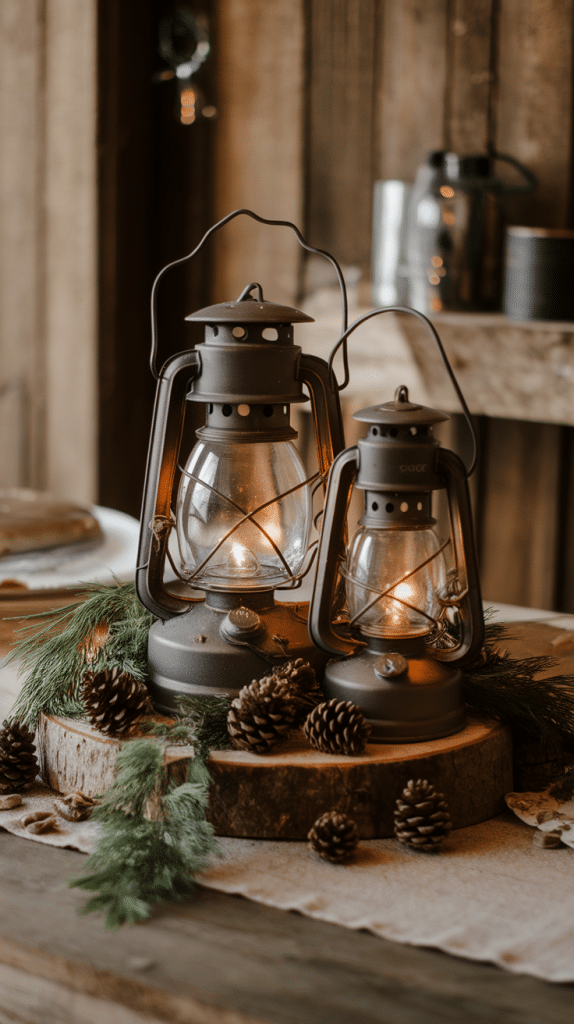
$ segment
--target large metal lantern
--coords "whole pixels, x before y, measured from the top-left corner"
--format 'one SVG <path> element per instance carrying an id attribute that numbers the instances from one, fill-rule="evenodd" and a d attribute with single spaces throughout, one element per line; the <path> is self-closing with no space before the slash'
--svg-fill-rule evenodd
<path id="1" fill-rule="evenodd" d="M 180 695 L 226 693 L 232 695 L 281 659 L 303 657 L 321 668 L 326 658 L 309 639 L 306 604 L 274 601 L 276 588 L 296 588 L 310 565 L 313 491 L 326 476 L 333 458 L 344 446 L 338 392 L 324 360 L 304 354 L 294 342 L 293 325 L 312 320 L 304 312 L 265 300 L 260 284 L 249 284 L 236 300 L 204 308 L 186 319 L 205 326 L 204 342 L 169 359 L 159 373 L 142 513 L 136 586 L 139 599 L 158 618 L 150 630 L 148 649 L 150 688 L 157 707 L 173 711 Z M 290 405 L 309 400 L 302 387 L 307 386 L 313 411 L 319 472 L 309 479 L 293 442 L 298 435 L 290 424 Z M 191 453 L 179 457 L 186 402 L 204 403 L 207 415 Z M 209 231 L 189 260 L 213 232 L 241 212 L 272 225 L 248 211 L 236 211 Z M 169 560 L 178 581 L 166 584 L 166 564 Z M 155 341 L 151 366 L 155 371 Z"/>
<path id="2" fill-rule="evenodd" d="M 448 416 L 412 402 L 406 387 L 399 387 L 393 401 L 362 410 L 353 417 L 368 425 L 367 435 L 355 446 L 340 453 L 331 467 L 323 517 L 315 583 L 310 612 L 310 632 L 316 644 L 333 658 L 326 669 L 323 686 L 326 696 L 351 701 L 362 709 L 371 724 L 374 742 L 411 742 L 438 738 L 461 730 L 466 722 L 459 665 L 475 657 L 483 643 L 483 618 L 466 469 L 458 455 L 441 447 L 433 435 L 433 427 Z M 343 541 L 350 492 L 353 485 L 364 492 L 364 510 L 359 529 L 346 552 Z M 444 489 L 449 507 L 450 535 L 444 542 L 438 539 L 432 512 L 432 495 Z M 339 572 L 345 582 L 349 621 L 333 625 L 332 604 Z"/>

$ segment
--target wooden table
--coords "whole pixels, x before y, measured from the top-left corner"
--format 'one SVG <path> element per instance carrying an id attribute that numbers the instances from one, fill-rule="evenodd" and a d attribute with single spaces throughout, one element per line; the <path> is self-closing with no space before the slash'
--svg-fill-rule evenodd
<path id="1" fill-rule="evenodd" d="M 464 1021 L 468 1024 L 570 1024 L 574 1019 L 574 985 L 562 986 L 504 972 L 492 966 L 456 958 L 431 950 L 406 946 L 202 888 L 182 905 L 162 905 L 147 924 L 105 933 L 100 916 L 79 917 L 76 912 L 86 895 L 66 887 L 67 879 L 82 872 L 86 859 L 80 854 L 20 840 L 0 830 L 0 1024 L 153 1024 L 167 1021 L 182 1024 L 428 1024 Z"/>
<path id="2" fill-rule="evenodd" d="M 469 1024 L 571 1024 L 574 1017 L 574 986 L 553 985 L 433 951 L 401 945 L 198 887 L 195 899 L 161 908 L 148 924 L 105 933 L 100 919 L 75 914 L 85 896 L 66 888 L 66 879 L 81 871 L 86 859 L 81 854 L 50 848 L 0 833 L 0 1021 L 30 1024 L 129 1024 L 173 1021 L 182 1024 L 235 1024 L 262 1022 L 281 1024 L 420 1024 L 464 1021 Z"/>

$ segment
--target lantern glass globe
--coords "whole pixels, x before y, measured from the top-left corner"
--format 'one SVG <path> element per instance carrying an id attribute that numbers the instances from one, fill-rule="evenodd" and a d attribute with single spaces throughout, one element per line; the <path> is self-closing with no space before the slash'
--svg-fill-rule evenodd
<path id="1" fill-rule="evenodd" d="M 439 539 L 433 529 L 386 529 L 362 527 L 354 537 L 347 561 L 347 597 L 351 620 L 362 635 L 384 638 L 402 638 L 421 636 L 431 631 L 440 610 L 438 594 L 445 587 L 447 570 Z"/>
<path id="2" fill-rule="evenodd" d="M 225 591 L 272 590 L 300 572 L 309 544 L 312 521 L 312 492 L 299 454 L 291 441 L 247 443 L 199 440 L 193 449 L 182 473 L 177 502 L 176 522 L 183 576 L 200 589 Z"/>

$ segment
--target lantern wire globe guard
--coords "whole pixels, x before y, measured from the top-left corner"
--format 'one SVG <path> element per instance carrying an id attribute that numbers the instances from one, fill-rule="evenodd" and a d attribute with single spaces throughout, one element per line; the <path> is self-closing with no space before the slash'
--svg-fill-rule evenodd
<path id="1" fill-rule="evenodd" d="M 344 447 L 339 392 L 349 380 L 347 360 L 344 352 L 344 381 L 340 386 L 326 361 L 303 353 L 293 340 L 293 325 L 313 320 L 302 311 L 265 301 L 260 284 L 248 284 L 237 300 L 207 307 L 185 319 L 205 325 L 205 342 L 172 357 L 157 371 L 157 289 L 165 273 L 195 256 L 214 232 L 242 213 L 264 224 L 291 227 L 303 248 L 326 257 L 336 269 L 342 293 L 343 331 L 347 324 L 347 298 L 342 272 L 334 257 L 307 244 L 296 227 L 288 222 L 266 220 L 247 210 L 236 210 L 211 228 L 191 254 L 164 267 L 153 284 L 151 370 L 158 381 L 143 500 L 135 587 L 142 604 L 157 617 L 148 639 L 148 668 L 152 698 L 159 709 L 174 711 L 180 696 L 224 693 L 235 697 L 241 688 L 282 660 L 303 657 L 321 671 L 327 656 L 309 639 L 307 603 L 275 602 L 276 588 L 296 590 L 313 563 L 317 546 L 310 544 L 313 492 L 324 486 L 332 460 Z M 290 424 L 290 404 L 308 401 L 303 386 L 310 392 L 319 471 L 308 478 L 294 444 L 297 435 Z M 206 424 L 196 432 L 197 442 L 187 457 L 180 454 L 186 401 L 205 404 Z M 165 583 L 166 563 L 170 564 L 177 581 Z"/>
<path id="2" fill-rule="evenodd" d="M 472 418 L 436 331 L 424 315 L 405 307 L 387 307 L 369 312 L 344 331 L 329 359 L 330 370 L 337 350 L 361 323 L 384 312 L 408 313 L 421 319 L 430 329 L 463 408 L 473 441 L 473 455 L 468 471 L 457 454 L 442 448 L 433 436 L 434 425 L 450 417 L 412 402 L 405 386 L 398 388 L 393 401 L 356 412 L 353 418 L 368 424 L 367 436 L 335 458 L 329 474 L 309 620 L 310 633 L 315 643 L 334 659 L 325 668 L 323 687 L 327 697 L 355 702 L 363 711 L 371 725 L 371 739 L 376 742 L 413 742 L 438 738 L 460 731 L 466 724 L 459 665 L 472 660 L 483 646 L 484 625 L 467 478 L 477 465 L 477 440 Z M 343 542 L 350 491 L 353 485 L 364 492 L 364 510 L 359 529 L 347 551 Z M 434 531 L 432 493 L 445 489 L 449 506 L 450 537 L 442 543 Z M 332 603 L 339 574 L 345 581 L 348 610 L 346 620 L 333 624 Z"/>

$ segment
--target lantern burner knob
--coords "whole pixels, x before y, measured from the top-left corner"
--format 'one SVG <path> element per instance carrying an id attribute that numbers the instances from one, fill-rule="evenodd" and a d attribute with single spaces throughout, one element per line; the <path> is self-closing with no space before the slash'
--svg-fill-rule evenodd
<path id="1" fill-rule="evenodd" d="M 404 675 L 408 668 L 408 663 L 406 658 L 401 654 L 397 652 L 390 652 L 377 659 L 374 669 L 375 674 L 380 678 L 385 679 L 390 679 L 399 677 Z"/>
<path id="2" fill-rule="evenodd" d="M 221 625 L 220 632 L 224 639 L 235 640 L 241 639 L 246 640 L 259 634 L 263 628 L 263 624 L 260 616 L 254 610 L 243 606 L 231 610 L 226 616 Z"/>

